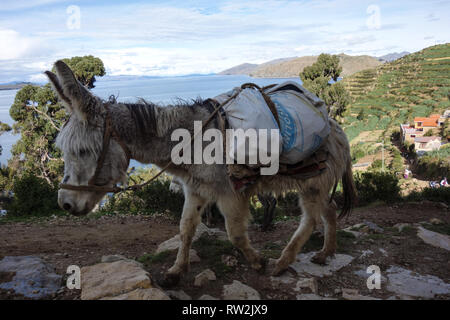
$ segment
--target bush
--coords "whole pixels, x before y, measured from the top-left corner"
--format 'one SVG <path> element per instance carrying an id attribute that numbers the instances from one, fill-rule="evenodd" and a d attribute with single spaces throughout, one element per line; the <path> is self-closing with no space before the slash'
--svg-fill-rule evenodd
<path id="1" fill-rule="evenodd" d="M 416 191 L 411 192 L 408 196 L 404 197 L 406 201 L 420 201 L 427 200 L 448 203 L 446 204 L 450 204 L 450 189 L 449 187 L 445 187 L 435 188 L 437 189 L 427 187 L 420 192 Z"/>
<path id="2" fill-rule="evenodd" d="M 26 174 L 20 178 L 19 178 L 14 181 L 13 190 L 14 196 L 12 202 L 7 206 L 8 216 L 44 216 L 53 214 L 60 211 L 57 202 L 58 195 L 57 186 L 49 184 L 45 179 L 37 177 L 31 174 Z"/>
<path id="3" fill-rule="evenodd" d="M 170 182 L 170 178 L 166 175 L 162 175 L 162 176 L 141 189 L 135 191 L 116 194 L 108 198 L 108 200 L 105 205 L 101 210 L 104 212 L 125 213 L 130 213 L 134 214 L 139 213 L 147 214 L 168 212 L 178 217 L 181 215 L 183 208 L 184 198 L 183 194 L 173 192 L 169 190 Z M 148 169 L 138 171 L 136 175 L 132 176 L 133 180 L 146 181 L 156 170 Z"/>
<path id="4" fill-rule="evenodd" d="M 355 184 L 358 191 L 359 197 L 359 204 L 362 205 L 378 200 L 380 200 L 388 202 L 392 202 L 400 199 L 400 188 L 398 184 L 399 182 L 398 178 L 394 175 L 388 172 L 365 172 L 363 173 L 357 173 L 355 176 Z"/>

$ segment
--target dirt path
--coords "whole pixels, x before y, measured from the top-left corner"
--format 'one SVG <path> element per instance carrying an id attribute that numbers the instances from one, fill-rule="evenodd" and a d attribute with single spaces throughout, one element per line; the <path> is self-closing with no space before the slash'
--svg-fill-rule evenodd
<path id="1" fill-rule="evenodd" d="M 178 222 L 163 216 L 152 217 L 140 216 L 105 217 L 98 219 L 59 218 L 37 224 L 21 223 L 0 224 L 0 257 L 11 255 L 36 255 L 55 266 L 57 274 L 65 274 L 66 267 L 73 264 L 83 266 L 98 263 L 103 255 L 121 254 L 134 259 L 155 251 L 157 245 L 178 233 Z M 353 273 L 372 264 L 378 264 L 383 271 L 392 265 L 397 265 L 425 274 L 435 275 L 448 283 L 450 282 L 450 256 L 448 251 L 427 245 L 415 235 L 415 231 L 399 232 L 392 227 L 398 223 L 417 223 L 437 218 L 443 222 L 442 229 L 448 231 L 450 224 L 449 211 L 439 204 L 427 202 L 423 203 L 398 204 L 391 206 L 384 205 L 358 209 L 346 220 L 339 222 L 339 228 L 344 228 L 367 220 L 385 229 L 383 233 L 360 238 L 350 238 L 346 235 L 338 237 L 339 245 L 338 253 L 348 254 L 356 258 L 353 263 L 330 277 L 319 279 L 319 294 L 335 298 L 339 288 L 356 288 L 363 294 L 369 294 L 374 297 L 387 298 L 393 294 L 383 290 L 369 292 L 365 285 L 365 280 Z M 259 291 L 263 298 L 280 299 L 295 299 L 293 295 L 282 288 L 274 288 L 267 273 L 263 275 L 249 269 L 241 255 L 228 246 L 202 249 L 198 243 L 194 245 L 201 259 L 200 263 L 192 264 L 190 272 L 175 289 L 182 289 L 194 298 L 206 293 L 218 297 L 224 284 L 228 284 L 234 280 L 241 280 Z M 249 233 L 253 244 L 267 258 L 277 258 L 298 225 L 297 221 L 278 222 L 270 232 L 261 232 L 256 225 L 251 225 Z M 232 270 L 223 270 L 218 276 L 218 280 L 205 288 L 198 289 L 193 286 L 193 277 L 207 267 L 215 268 L 223 253 L 237 255 L 239 262 L 238 266 Z M 146 265 L 153 277 L 158 281 L 174 260 L 176 253 L 171 253 L 160 261 Z M 322 243 L 320 236 L 316 232 L 305 247 L 304 252 L 320 250 Z M 59 299 L 79 299 L 79 291 L 66 289 L 54 298 Z M 369 257 L 359 258 L 363 252 L 369 250 L 373 253 Z M 3 292 L 0 298 L 12 298 Z"/>

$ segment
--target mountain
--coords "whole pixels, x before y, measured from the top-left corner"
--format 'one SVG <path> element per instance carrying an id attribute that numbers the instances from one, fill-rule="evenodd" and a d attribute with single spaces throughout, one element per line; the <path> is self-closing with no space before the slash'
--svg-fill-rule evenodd
<path id="1" fill-rule="evenodd" d="M 223 75 L 240 75 L 244 74 L 247 75 L 253 71 L 258 65 L 259 64 L 257 64 L 244 63 L 239 65 L 223 71 L 218 74 Z"/>
<path id="2" fill-rule="evenodd" d="M 449 100 L 450 92 L 450 83 L 448 75 L 450 74 L 450 43 L 425 48 L 418 52 L 412 53 L 392 62 L 385 63 L 375 68 L 361 71 L 343 79 L 343 84 L 349 92 L 352 100 L 342 120 L 345 131 L 350 141 L 357 142 L 368 134 L 372 136 L 376 134 L 388 141 L 392 133 L 399 128 L 400 124 L 413 122 L 414 117 L 426 117 L 434 113 L 442 114 L 445 110 L 450 108 Z"/>
<path id="3" fill-rule="evenodd" d="M 383 56 L 377 57 L 379 61 L 386 62 L 391 62 L 403 57 L 404 56 L 410 54 L 409 52 L 405 51 L 398 53 L 397 52 L 393 53 L 390 53 Z"/>
<path id="4" fill-rule="evenodd" d="M 220 74 L 242 74 L 249 75 L 253 77 L 268 78 L 279 78 L 298 77 L 300 72 L 306 67 L 311 65 L 316 61 L 318 56 L 306 56 L 302 57 L 295 57 L 272 60 L 262 64 L 257 65 L 251 64 L 243 64 L 221 72 Z M 368 56 L 351 56 L 343 54 L 339 54 L 340 61 L 343 68 L 342 76 L 344 77 L 359 71 L 362 70 L 375 67 L 383 63 L 376 58 Z"/>

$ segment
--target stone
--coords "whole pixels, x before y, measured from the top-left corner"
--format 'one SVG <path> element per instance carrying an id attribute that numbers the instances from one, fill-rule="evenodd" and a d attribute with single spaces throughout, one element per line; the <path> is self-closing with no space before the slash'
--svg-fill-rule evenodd
<path id="1" fill-rule="evenodd" d="M 441 248 L 450 251 L 450 236 L 431 231 L 424 228 L 420 226 L 418 229 L 417 236 L 423 240 L 426 243 L 435 247 Z"/>
<path id="2" fill-rule="evenodd" d="M 342 288 L 342 295 L 343 299 L 348 300 L 381 300 L 381 299 L 368 296 L 366 296 L 360 295 L 358 290 L 356 289 L 354 289 Z"/>
<path id="3" fill-rule="evenodd" d="M 209 281 L 213 281 L 216 280 L 216 276 L 214 272 L 213 271 L 209 269 L 205 269 L 205 270 L 195 276 L 194 286 L 199 287 L 201 287 L 208 283 Z"/>
<path id="4" fill-rule="evenodd" d="M 288 273 L 284 273 L 280 276 L 275 276 L 277 277 L 271 276 L 270 279 L 271 283 L 274 288 L 276 288 L 280 286 L 281 285 L 294 285 L 296 282 L 297 281 L 295 277 L 292 276 Z"/>
<path id="5" fill-rule="evenodd" d="M 438 277 L 430 275 L 421 275 L 412 271 L 396 266 L 392 266 L 386 271 L 388 278 L 387 290 L 396 293 L 397 296 L 405 296 L 427 298 L 432 298 L 437 294 L 450 294 L 450 284 L 446 283 Z"/>
<path id="6" fill-rule="evenodd" d="M 168 251 L 177 250 L 181 244 L 180 235 L 178 234 L 173 237 L 165 241 L 159 245 L 156 251 L 156 253 L 160 253 L 164 251 Z M 201 223 L 200 223 L 197 228 L 195 234 L 193 238 L 193 242 L 197 240 L 205 233 L 209 233 L 213 234 L 216 232 L 212 229 L 209 229 L 205 224 Z"/>
<path id="7" fill-rule="evenodd" d="M 190 263 L 197 263 L 201 261 L 201 260 L 196 251 L 197 250 L 191 249 L 190 248 L 189 255 L 189 259 Z"/>
<path id="8" fill-rule="evenodd" d="M 386 250 L 382 248 L 378 248 L 378 249 L 383 256 L 388 257 L 388 254 Z"/>
<path id="9" fill-rule="evenodd" d="M 297 301 L 298 300 L 338 300 L 334 298 L 324 297 L 320 296 L 316 294 L 300 294 L 296 296 Z"/>
<path id="10" fill-rule="evenodd" d="M 404 229 L 408 227 L 411 227 L 411 224 L 405 223 L 398 223 L 393 226 L 393 227 L 397 229 L 399 232 L 403 232 Z"/>
<path id="11" fill-rule="evenodd" d="M 221 258 L 222 262 L 227 266 L 229 267 L 233 267 L 237 266 L 238 262 L 236 258 L 236 257 L 229 255 L 222 255 Z"/>
<path id="12" fill-rule="evenodd" d="M 200 296 L 198 300 L 219 300 L 219 299 L 207 294 L 202 295 L 201 298 Z"/>
<path id="13" fill-rule="evenodd" d="M 105 263 L 101 263 L 94 265 L 81 268 L 81 300 L 91 300 L 117 296 L 138 289 L 147 289 L 152 287 L 149 274 L 142 268 L 140 263 L 133 261 L 120 260 L 115 262 Z"/>
<path id="14" fill-rule="evenodd" d="M 439 206 L 443 209 L 448 209 L 449 208 L 447 204 L 443 202 L 439 202 Z"/>
<path id="15" fill-rule="evenodd" d="M 121 260 L 131 260 L 122 255 L 116 254 L 117 255 L 112 255 L 102 256 L 101 261 L 103 263 L 113 262 Z"/>
<path id="16" fill-rule="evenodd" d="M 364 221 L 364 224 L 368 227 L 370 231 L 372 231 L 376 233 L 383 233 L 384 231 L 384 229 L 380 227 L 376 224 L 372 222 L 368 221 Z"/>
<path id="17" fill-rule="evenodd" d="M 290 265 L 291 268 L 297 272 L 297 274 L 305 274 L 317 277 L 331 276 L 333 272 L 335 272 L 350 264 L 353 261 L 354 257 L 348 255 L 342 254 L 337 254 L 331 258 L 327 258 L 327 265 L 321 265 L 315 264 L 310 261 L 315 254 L 315 252 L 309 252 L 309 253 L 297 255 L 295 262 Z"/>
<path id="18" fill-rule="evenodd" d="M 432 224 L 435 225 L 441 225 L 445 223 L 441 220 L 437 218 L 432 218 L 428 221 Z"/>
<path id="19" fill-rule="evenodd" d="M 106 297 L 100 299 L 102 300 L 171 300 L 169 296 L 158 288 L 148 288 L 146 289 L 136 289 L 132 291 L 116 296 L 112 297 Z"/>
<path id="20" fill-rule="evenodd" d="M 371 250 L 370 249 L 366 250 L 362 251 L 362 252 L 359 258 L 361 259 L 373 255 L 374 252 Z"/>
<path id="21" fill-rule="evenodd" d="M 14 293 L 23 295 L 25 297 L 33 299 L 41 299 L 56 294 L 62 285 L 62 276 L 55 273 L 53 267 L 36 256 L 5 256 L 0 262 L 0 274 L 2 274 L 3 282 L 0 283 L 0 288 L 6 290 L 10 290 Z"/>
<path id="22" fill-rule="evenodd" d="M 176 290 L 169 290 L 165 292 L 172 298 L 174 298 L 178 300 L 192 300 L 191 296 L 190 296 L 182 290 L 174 291 Z"/>
<path id="23" fill-rule="evenodd" d="M 302 292 L 304 288 L 309 289 L 310 292 L 314 294 L 317 294 L 318 292 L 318 287 L 317 280 L 314 278 L 300 278 L 297 282 L 294 291 L 301 292 Z"/>
<path id="24" fill-rule="evenodd" d="M 359 238 L 364 233 L 357 231 L 353 230 L 353 227 L 348 227 L 344 229 L 341 229 L 346 232 L 351 233 L 355 238 Z"/>
<path id="25" fill-rule="evenodd" d="M 224 285 L 223 290 L 223 296 L 224 300 L 260 300 L 261 298 L 259 293 L 254 289 L 240 282 L 241 281 L 234 280 L 231 284 L 227 285 Z"/>

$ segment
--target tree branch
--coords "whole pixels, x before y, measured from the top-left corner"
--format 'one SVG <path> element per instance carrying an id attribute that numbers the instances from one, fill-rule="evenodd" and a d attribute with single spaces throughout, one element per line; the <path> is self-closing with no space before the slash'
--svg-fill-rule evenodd
<path id="1" fill-rule="evenodd" d="M 39 110 L 34 106 L 32 105 L 30 105 L 33 110 L 42 115 L 46 117 L 54 128 L 58 131 L 60 131 L 61 130 L 46 113 Z"/>

